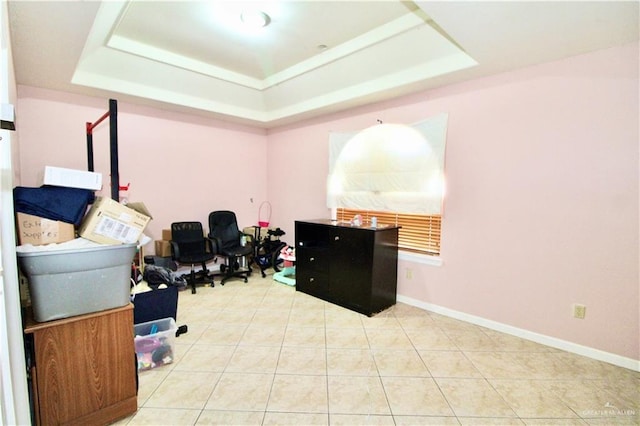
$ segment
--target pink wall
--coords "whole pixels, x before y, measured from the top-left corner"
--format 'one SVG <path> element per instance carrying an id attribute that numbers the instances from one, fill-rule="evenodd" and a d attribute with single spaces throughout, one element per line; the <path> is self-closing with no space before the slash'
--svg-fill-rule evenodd
<path id="1" fill-rule="evenodd" d="M 441 268 L 400 261 L 399 295 L 634 359 L 640 359 L 638 244 L 638 44 L 633 44 L 439 89 L 305 123 L 269 133 L 269 195 L 277 209 L 276 221 L 291 232 L 294 220 L 328 216 L 325 200 L 329 132 L 354 130 L 371 126 L 379 119 L 389 123 L 412 123 L 441 112 L 449 113 L 446 164 L 447 193 L 444 212 Z M 587 318 L 580 320 L 572 318 L 572 303 L 586 304 Z M 404 271 L 409 266 L 414 277 L 407 281 Z"/>
<path id="2" fill-rule="evenodd" d="M 284 241 L 294 243 L 293 221 L 328 216 L 325 199 L 329 131 L 358 130 L 375 124 L 378 118 L 386 122 L 412 123 L 441 112 L 449 113 L 446 165 L 447 192 L 444 212 L 441 268 L 400 261 L 399 295 L 637 360 L 640 359 L 638 243 L 638 44 L 632 44 L 426 92 L 309 121 L 267 133 L 189 116 L 120 104 L 120 170 L 122 183 L 132 182 L 131 199 L 144 201 L 155 217 L 147 230 L 154 239 L 174 220 L 194 219 L 205 222 L 209 211 L 223 207 L 237 211 L 241 224 L 256 223 L 259 203 L 266 198 L 274 205 L 271 223 L 287 231 Z M 106 110 L 108 101 L 20 87 L 18 106 L 22 185 L 31 186 L 45 164 L 76 168 L 85 168 L 84 122 L 94 120 Z M 588 316 L 583 320 L 572 319 L 571 304 L 586 304 Z M 96 132 L 96 140 L 108 141 L 107 129 Z M 409 266 L 414 278 L 407 280 L 403 272 Z M 106 155 L 98 170 L 108 170 Z"/>
<path id="3" fill-rule="evenodd" d="M 160 239 L 162 230 L 170 227 L 171 221 L 198 220 L 207 228 L 208 215 L 212 210 L 227 209 L 235 211 L 241 227 L 256 224 L 260 201 L 266 199 L 267 147 L 263 130 L 241 127 L 196 117 L 118 103 L 119 166 L 121 185 L 131 184 L 128 196 L 130 201 L 143 201 L 154 217 L 144 232 L 154 239 Z M 94 122 L 108 110 L 108 100 L 90 98 L 20 86 L 17 110 L 21 165 L 21 186 L 39 186 L 37 179 L 46 165 L 87 170 L 85 122 Z M 103 195 L 110 197 L 109 172 L 109 126 L 107 120 L 94 129 L 95 170 L 103 173 Z M 145 247 L 147 253 L 153 253 L 153 243 Z"/>

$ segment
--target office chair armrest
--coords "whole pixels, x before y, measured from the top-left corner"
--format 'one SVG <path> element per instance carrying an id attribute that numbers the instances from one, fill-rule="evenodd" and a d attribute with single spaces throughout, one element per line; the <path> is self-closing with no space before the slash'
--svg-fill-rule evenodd
<path id="1" fill-rule="evenodd" d="M 216 254 L 219 254 L 222 246 L 222 242 L 220 238 L 210 235 L 209 234 L 208 239 L 212 245 L 212 252 Z"/>
<path id="2" fill-rule="evenodd" d="M 214 255 L 219 253 L 218 247 L 219 247 L 217 242 L 213 239 L 210 237 L 205 237 L 205 242 L 206 248 L 208 252 L 214 254 Z"/>
<path id="3" fill-rule="evenodd" d="M 175 260 L 179 259 L 180 255 L 179 245 L 175 242 L 174 241 L 170 241 L 171 249 L 171 256 L 173 260 Z"/>

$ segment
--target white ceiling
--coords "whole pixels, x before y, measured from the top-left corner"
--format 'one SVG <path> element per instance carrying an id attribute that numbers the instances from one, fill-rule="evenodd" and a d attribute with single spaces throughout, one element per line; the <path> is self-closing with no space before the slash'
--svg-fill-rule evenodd
<path id="1" fill-rule="evenodd" d="M 639 5 L 638 1 L 569 2 L 393 1 L 129 1 L 15 1 L 8 2 L 15 71 L 18 84 L 109 98 L 267 128 L 431 88 L 635 41 L 639 39 Z M 240 31 L 239 6 L 257 6 L 271 17 L 270 25 L 251 33 Z"/>

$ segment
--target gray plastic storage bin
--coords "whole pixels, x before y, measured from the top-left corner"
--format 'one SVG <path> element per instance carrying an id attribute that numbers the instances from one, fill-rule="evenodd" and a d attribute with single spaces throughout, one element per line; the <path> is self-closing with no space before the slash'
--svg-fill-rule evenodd
<path id="1" fill-rule="evenodd" d="M 28 279 L 34 318 L 38 322 L 42 322 L 110 309 L 127 305 L 130 301 L 131 275 L 131 265 L 136 252 L 136 244 L 128 244 L 71 250 L 58 250 L 17 253 L 19 263 L 22 270 Z"/>

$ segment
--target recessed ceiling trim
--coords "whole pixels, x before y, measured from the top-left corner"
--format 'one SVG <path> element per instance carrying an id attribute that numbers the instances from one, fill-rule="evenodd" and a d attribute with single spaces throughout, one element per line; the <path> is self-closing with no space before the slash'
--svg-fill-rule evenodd
<path id="1" fill-rule="evenodd" d="M 121 36 L 117 34 L 117 27 L 126 11 L 126 6 L 108 30 L 103 27 L 104 34 L 107 46 L 124 52 L 216 78 L 257 90 L 264 90 L 306 73 L 376 44 L 426 23 L 430 19 L 421 11 L 414 11 L 359 36 L 347 42 L 324 51 L 317 55 L 262 80 L 251 77 L 184 56 Z M 102 8 L 97 14 L 102 14 Z M 98 31 L 97 26 L 93 29 Z"/>
<path id="2" fill-rule="evenodd" d="M 73 80 L 74 84 L 85 85 L 91 87 L 96 87 L 101 89 L 130 95 L 158 101 L 225 115 L 245 118 L 257 122 L 264 123 L 268 121 L 267 114 L 263 111 L 256 109 L 245 108 L 216 100 L 199 96 L 190 95 L 173 90 L 156 87 L 150 87 L 141 83 L 132 82 L 95 73 L 89 71 L 77 70 L 74 75 Z M 95 82 L 99 82 L 98 86 Z"/>
<path id="3" fill-rule="evenodd" d="M 112 35 L 107 43 L 107 46 L 125 53 L 134 55 L 205 75 L 230 82 L 253 89 L 259 90 L 263 90 L 265 87 L 264 81 L 238 73 L 180 55 L 123 37 L 116 35 Z"/>
<path id="4" fill-rule="evenodd" d="M 262 81 L 144 44 L 118 35 L 112 32 L 126 10 L 122 5 L 106 2 L 101 5 L 72 80 L 73 83 L 174 104 L 223 115 L 238 117 L 261 123 L 266 123 L 306 114 L 342 103 L 352 103 L 354 99 L 373 98 L 384 92 L 410 85 L 426 79 L 476 65 L 475 61 L 456 48 L 457 54 L 446 54 L 440 57 L 429 55 L 411 64 L 398 62 L 396 68 L 386 75 L 364 72 L 357 81 L 345 84 L 344 73 L 339 71 L 345 67 L 351 70 L 351 79 L 355 75 L 352 67 L 343 62 L 366 52 L 368 57 L 379 60 L 374 49 L 391 42 L 403 51 L 401 39 L 410 34 L 427 33 L 437 37 L 437 44 L 425 51 L 437 52 L 443 38 L 429 24 L 429 19 L 425 13 L 408 13 L 388 23 L 275 75 L 270 79 Z M 303 81 L 307 81 L 311 70 L 320 70 L 325 77 L 324 88 L 304 98 L 292 96 Z M 189 71 L 182 83 L 174 78 L 178 69 Z M 226 97 L 222 93 L 229 93 L 233 85 L 241 96 Z M 422 53 L 430 42 L 428 37 L 421 39 Z M 142 75 L 134 70 L 145 69 L 147 74 Z"/>
<path id="5" fill-rule="evenodd" d="M 476 61 L 463 52 L 459 52 L 413 67 L 354 85 L 319 96 L 281 108 L 270 110 L 267 115 L 268 120 L 276 120 L 302 113 L 322 108 L 393 89 L 397 90 L 403 86 L 408 86 L 423 80 L 472 67 L 478 65 Z M 398 82 L 403 82 L 399 86 Z"/>
<path id="6" fill-rule="evenodd" d="M 425 25 L 426 19 L 426 15 L 414 13 L 409 13 L 403 16 L 340 45 L 330 48 L 315 56 L 305 61 L 299 63 L 264 80 L 265 84 L 265 88 L 271 87 L 310 71 L 340 59 L 361 50 L 372 46 L 390 38 L 412 29 L 420 25 Z"/>

